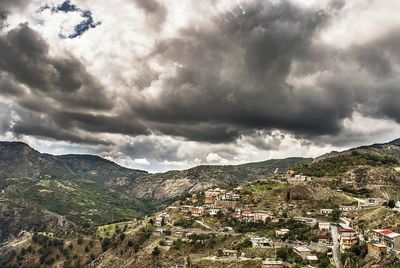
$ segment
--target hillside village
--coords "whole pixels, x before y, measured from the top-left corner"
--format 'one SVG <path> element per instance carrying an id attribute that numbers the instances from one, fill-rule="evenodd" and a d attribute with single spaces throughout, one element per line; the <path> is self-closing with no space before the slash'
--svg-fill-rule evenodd
<path id="1" fill-rule="evenodd" d="M 263 178 L 235 185 L 221 186 L 212 186 L 204 190 L 188 193 L 156 213 L 134 219 L 116 220 L 106 224 L 96 225 L 89 221 L 81 225 L 72 226 L 62 231 L 23 232 L 0 249 L 0 267 L 171 267 L 175 268 L 236 267 L 257 267 L 264 268 L 287 267 L 400 267 L 400 205 L 398 193 L 399 175 L 398 162 L 385 155 L 361 154 L 357 152 L 313 162 L 309 165 L 299 166 L 289 169 L 276 169 L 274 173 Z"/>
<path id="2" fill-rule="evenodd" d="M 329 206 L 315 206 L 301 215 L 296 210 L 296 201 L 290 202 L 288 208 L 279 203 L 279 195 L 272 196 L 275 202 L 267 209 L 263 209 L 258 206 L 257 195 L 251 194 L 261 189 L 274 190 L 287 187 L 305 187 L 309 184 L 316 183 L 319 179 L 302 175 L 294 175 L 290 169 L 287 174 L 275 177 L 273 181 L 269 180 L 261 181 L 232 189 L 224 189 L 216 188 L 210 189 L 199 195 L 195 194 L 168 208 L 151 220 L 157 235 L 165 239 L 165 247 L 159 247 L 167 251 L 176 243 L 192 243 L 195 236 L 208 234 L 236 236 L 244 240 L 239 243 L 229 245 L 216 251 L 214 257 L 217 262 L 219 258 L 230 258 L 239 262 L 249 259 L 258 259 L 262 268 L 279 267 L 292 267 L 294 263 L 311 267 L 348 266 L 354 256 L 358 264 L 364 261 L 366 267 L 374 264 L 379 265 L 387 259 L 392 260 L 394 264 L 400 260 L 400 232 L 400 222 L 391 226 L 381 226 L 382 229 L 372 229 L 355 224 L 361 214 L 372 209 L 390 209 L 395 215 L 400 208 L 400 203 L 378 197 L 358 198 L 345 195 L 341 190 L 335 190 L 338 194 L 350 199 L 346 202 Z M 194 225 L 200 226 L 194 229 Z M 348 185 L 349 181 L 343 183 Z"/>

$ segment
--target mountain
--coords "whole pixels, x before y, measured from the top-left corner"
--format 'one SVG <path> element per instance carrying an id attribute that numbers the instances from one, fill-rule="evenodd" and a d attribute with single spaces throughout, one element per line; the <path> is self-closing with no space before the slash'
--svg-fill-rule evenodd
<path id="1" fill-rule="evenodd" d="M 311 164 L 294 168 L 294 173 L 299 174 L 327 179 L 334 179 L 338 181 L 344 180 L 350 182 L 351 187 L 345 187 L 344 190 L 361 193 L 375 193 L 386 197 L 390 196 L 394 197 L 398 195 L 398 187 L 400 187 L 400 139 L 387 143 L 376 144 L 354 148 L 341 152 L 332 152 L 316 158 Z"/>
<path id="2" fill-rule="evenodd" d="M 146 171 L 131 169 L 119 166 L 118 164 L 95 155 L 62 155 L 58 156 L 53 157 L 67 169 L 74 174 L 79 177 L 89 179 L 99 183 L 104 183 L 107 179 L 114 178 L 125 177 L 129 179 L 129 180 L 133 180 L 140 176 L 148 174 Z"/>
<path id="3" fill-rule="evenodd" d="M 67 178 L 75 175 L 69 172 L 66 168 L 61 165 L 50 155 L 42 154 L 28 146 L 27 144 L 19 142 L 0 142 L 0 178 L 8 178 L 12 177 L 16 178 L 29 177 L 34 177 L 36 178 L 46 176 Z"/>
<path id="4" fill-rule="evenodd" d="M 309 158 L 294 158 L 268 160 L 261 162 L 250 163 L 239 165 L 227 165 L 223 166 L 217 165 L 208 165 L 198 166 L 187 170 L 179 171 L 169 171 L 165 173 L 152 174 L 147 176 L 140 177 L 130 183 L 126 182 L 116 181 L 116 186 L 110 182 L 109 185 L 112 189 L 118 190 L 141 199 L 164 200 L 172 199 L 190 193 L 194 193 L 202 191 L 212 187 L 224 187 L 235 186 L 247 182 L 266 178 L 274 174 L 285 172 L 290 168 L 300 166 L 311 163 L 313 159 Z"/>
<path id="5" fill-rule="evenodd" d="M 280 160 L 271 160 L 234 166 L 200 166 L 181 171 L 170 171 L 165 173 L 149 174 L 145 171 L 138 170 L 122 167 L 113 162 L 94 155 L 63 155 L 57 156 L 40 153 L 22 142 L 0 142 L 0 210 L 2 214 L 0 221 L 0 242 L 10 235 L 15 235 L 21 230 L 32 230 L 36 231 L 61 228 L 67 228 L 88 221 L 97 224 L 101 224 L 122 219 L 143 216 L 164 208 L 172 202 L 190 193 L 199 192 L 214 186 L 226 187 L 238 185 L 245 182 L 268 177 L 277 172 L 285 172 L 287 168 L 310 163 L 313 159 L 299 158 L 292 158 Z"/>
<path id="6" fill-rule="evenodd" d="M 341 205 L 356 205 L 360 200 L 372 197 L 398 201 L 400 182 L 400 164 L 398 156 L 400 139 L 392 142 L 359 147 L 341 152 L 332 152 L 316 159 L 302 158 L 275 159 L 238 165 L 214 166 L 204 165 L 185 170 L 151 174 L 144 171 L 128 169 L 97 156 L 87 155 L 70 155 L 56 156 L 40 153 L 22 143 L 1 143 L 0 174 L 0 242 L 22 230 L 52 232 L 32 235 L 23 233 L 0 248 L 0 267 L 23 267 L 33 263 L 41 267 L 173 267 L 179 262 L 191 262 L 197 267 L 226 267 L 225 262 L 230 258 L 216 257 L 224 249 L 240 249 L 248 257 L 238 266 L 235 257 L 232 267 L 256 267 L 261 265 L 259 260 L 267 255 L 275 259 L 275 253 L 251 248 L 248 237 L 263 236 L 276 240 L 275 229 L 288 227 L 292 238 L 307 245 L 319 236 L 318 230 L 295 222 L 293 218 L 297 216 L 315 217 L 323 221 L 337 221 L 332 215 L 320 215 L 319 211 L 324 208 L 336 209 Z M 267 211 L 278 221 L 262 223 L 237 222 L 233 210 L 229 209 L 215 216 L 206 214 L 201 218 L 192 218 L 192 214 L 186 214 L 179 207 L 184 205 L 201 206 L 205 200 L 204 189 L 219 187 L 239 194 L 239 207 L 257 211 Z M 366 233 L 371 229 L 396 228 L 400 219 L 398 213 L 386 207 L 386 201 L 384 205 L 357 210 L 353 225 Z M 165 210 L 169 219 L 164 227 L 169 232 L 161 233 L 155 225 L 156 219 L 154 212 L 159 212 L 173 203 L 173 207 Z M 301 183 L 289 175 L 288 170 L 314 178 Z M 226 226 L 233 227 L 233 233 L 215 232 Z M 198 199 L 181 198 L 196 192 Z M 182 239 L 178 233 L 183 231 L 192 234 Z M 150 215 L 137 221 L 132 218 Z M 327 256 L 317 255 L 323 259 L 329 263 Z M 243 187 L 233 189 L 237 184 Z"/>
<path id="7" fill-rule="evenodd" d="M 147 173 L 143 171 L 133 170 L 121 167 L 114 163 L 95 156 L 54 156 L 41 153 L 33 149 L 26 144 L 18 142 L 0 142 L 0 210 L 1 214 L 0 221 L 0 242 L 10 235 L 15 235 L 21 230 L 40 230 L 65 228 L 88 221 L 96 223 L 104 223 L 125 218 L 137 217 L 152 212 L 152 208 L 147 206 L 137 199 L 111 190 L 104 186 L 103 182 L 108 176 L 112 177 L 125 176 L 131 179 Z"/>

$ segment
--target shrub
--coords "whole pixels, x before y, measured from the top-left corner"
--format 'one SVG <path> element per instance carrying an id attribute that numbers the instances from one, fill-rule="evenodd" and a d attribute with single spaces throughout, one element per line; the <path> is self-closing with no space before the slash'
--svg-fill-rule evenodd
<path id="1" fill-rule="evenodd" d="M 157 246 L 153 249 L 152 254 L 154 256 L 159 256 L 161 254 L 160 250 Z"/>
<path id="2" fill-rule="evenodd" d="M 110 247 L 111 243 L 111 242 L 110 238 L 104 238 L 101 245 L 103 251 L 105 251 Z"/>

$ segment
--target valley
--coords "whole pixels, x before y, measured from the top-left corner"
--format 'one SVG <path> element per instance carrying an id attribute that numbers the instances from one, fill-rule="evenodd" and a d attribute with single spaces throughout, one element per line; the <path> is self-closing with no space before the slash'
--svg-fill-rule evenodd
<path id="1" fill-rule="evenodd" d="M 400 251 L 400 215 L 399 188 L 400 182 L 398 140 L 391 143 L 357 148 L 341 153 L 332 153 L 316 159 L 293 158 L 232 166 L 200 166 L 187 170 L 153 174 L 124 168 L 98 157 L 77 155 L 59 156 L 42 155 L 24 144 L 22 152 L 14 152 L 20 159 L 14 161 L 22 164 L 20 170 L 9 168 L 2 175 L 0 201 L 3 245 L 0 251 L 2 261 L 0 267 L 237 267 L 373 267 L 398 267 Z M 35 170 L 30 176 L 26 170 Z M 8 159 L 8 167 L 13 163 Z"/>

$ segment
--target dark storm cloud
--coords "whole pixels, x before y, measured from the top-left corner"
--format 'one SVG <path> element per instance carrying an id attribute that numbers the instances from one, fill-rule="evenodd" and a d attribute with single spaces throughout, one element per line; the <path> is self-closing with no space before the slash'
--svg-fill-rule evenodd
<path id="1" fill-rule="evenodd" d="M 106 112 L 113 108 L 113 102 L 106 94 L 105 88 L 95 77 L 88 73 L 83 63 L 72 55 L 68 54 L 56 56 L 49 56 L 49 44 L 36 32 L 26 24 L 21 24 L 20 26 L 9 31 L 0 37 L 0 52 L 2 56 L 0 62 L 0 95 L 11 100 L 16 104 L 11 109 L 18 115 L 18 119 L 9 130 L 16 135 L 29 135 L 50 138 L 57 140 L 65 140 L 77 143 L 102 144 L 110 143 L 87 133 L 83 133 L 81 129 L 95 130 L 87 118 L 97 118 L 92 113 L 97 111 Z M 112 118 L 106 117 L 98 123 L 97 129 L 102 127 L 107 128 L 107 132 L 112 132 L 112 128 L 116 121 L 112 121 Z M 75 111 L 80 111 L 82 123 L 72 124 Z M 10 118 L 2 118 L 3 123 Z M 62 117 L 66 122 L 58 120 Z M 142 129 L 135 133 L 143 133 Z M 73 109 L 73 113 L 67 112 Z"/>
<path id="2" fill-rule="evenodd" d="M 272 4 L 261 0 L 246 6 L 246 12 L 238 14 L 228 13 L 213 20 L 213 27 L 208 26 L 203 28 L 198 25 L 181 30 L 178 37 L 160 41 L 151 55 L 157 58 L 161 63 L 177 65 L 176 74 L 171 77 L 159 80 L 162 84 L 162 91 L 155 97 L 149 97 L 135 100 L 132 107 L 136 114 L 140 114 L 156 128 L 164 134 L 181 136 L 193 140 L 213 142 L 228 142 L 249 131 L 280 129 L 292 133 L 301 138 L 310 139 L 319 136 L 328 136 L 337 135 L 344 130 L 343 120 L 351 117 L 355 111 L 379 117 L 385 117 L 399 121 L 400 107 L 397 103 L 400 95 L 397 79 L 393 68 L 399 64 L 399 31 L 382 36 L 362 46 L 355 46 L 345 49 L 339 49 L 315 42 L 316 37 L 334 17 L 328 8 L 325 12 L 319 10 L 302 8 L 287 1 Z M 291 83 L 290 79 L 302 78 L 324 72 L 330 75 L 317 77 L 313 83 L 304 85 Z M 330 7 L 337 13 L 344 5 L 344 1 L 333 1 Z"/>
<path id="3" fill-rule="evenodd" d="M 89 132 L 102 132 L 123 134 L 132 135 L 140 135 L 149 134 L 147 127 L 138 121 L 134 120 L 131 116 L 121 115 L 116 116 L 102 115 L 96 115 L 84 113 L 68 112 L 57 112 L 52 115 L 54 121 L 61 127 L 74 128 L 82 129 Z"/>
<path id="4" fill-rule="evenodd" d="M 140 8 L 146 12 L 147 23 L 148 22 L 150 26 L 157 30 L 160 30 L 167 17 L 167 11 L 166 7 L 161 4 L 156 0 L 133 0 L 134 3 Z"/>
<path id="5" fill-rule="evenodd" d="M 144 158 L 150 160 L 162 161 L 166 160 L 171 161 L 175 161 L 184 160 L 182 156 L 178 156 L 178 152 L 179 144 L 172 144 L 164 143 L 160 141 L 156 140 L 138 140 L 131 144 L 127 144 L 121 147 L 120 150 L 123 154 L 130 156 L 132 159 L 139 158 Z"/>
<path id="6" fill-rule="evenodd" d="M 49 46 L 38 33 L 33 30 L 26 24 L 21 24 L 19 27 L 11 30 L 6 34 L 0 37 L 0 53 L 2 56 L 0 63 L 0 71 L 14 77 L 15 81 L 25 85 L 31 89 L 34 94 L 45 95 L 62 104 L 77 108 L 106 109 L 111 108 L 112 103 L 106 98 L 104 88 L 98 80 L 87 72 L 82 62 L 71 55 L 66 55 L 55 57 L 49 56 Z"/>
<path id="7" fill-rule="evenodd" d="M 68 141 L 75 143 L 89 144 L 98 145 L 109 145 L 113 142 L 103 140 L 94 136 L 80 133 L 66 129 L 60 128 L 60 126 L 54 124 L 51 120 L 37 117 L 32 114 L 23 114 L 22 119 L 23 120 L 19 120 L 16 124 L 11 127 L 11 131 L 18 137 L 20 135 L 27 135 L 39 137 L 44 138 L 50 138 L 55 140 L 59 140 Z"/>
<path id="8" fill-rule="evenodd" d="M 400 65 L 400 28 L 383 35 L 371 42 L 360 46 L 356 46 L 347 52 L 347 58 L 354 58 L 354 62 L 358 63 L 360 69 L 356 72 L 352 72 L 354 82 L 349 82 L 346 84 L 344 80 L 339 80 L 338 83 L 345 87 L 347 86 L 347 90 L 352 88 L 359 106 L 359 111 L 366 115 L 378 118 L 388 118 L 400 122 L 400 108 L 399 104 L 400 96 L 400 81 L 398 73 L 398 69 Z"/>
<path id="9" fill-rule="evenodd" d="M 312 88 L 294 88 L 286 82 L 293 62 L 309 52 L 313 37 L 326 22 L 326 15 L 319 11 L 302 9 L 284 1 L 278 4 L 268 4 L 263 2 L 250 6 L 245 14 L 224 16 L 215 19 L 215 29 L 202 29 L 198 27 L 183 29 L 180 37 L 161 41 L 152 55 L 163 62 L 174 62 L 180 65 L 175 76 L 163 81 L 163 89 L 158 97 L 135 103 L 133 110 L 152 121 L 172 123 L 176 125 L 199 125 L 208 122 L 203 131 L 212 136 L 216 129 L 218 130 L 216 141 L 230 140 L 242 131 L 249 129 L 263 129 L 278 128 L 311 135 L 339 132 L 341 128 L 341 120 L 351 113 L 351 106 L 341 111 L 342 106 L 331 93 L 325 91 L 318 93 Z M 170 131 L 164 127 L 163 133 L 177 131 L 174 125 Z M 191 136 L 188 132 L 182 130 L 179 136 Z"/>
<path id="10" fill-rule="evenodd" d="M 215 143 L 228 142 L 232 141 L 237 138 L 239 134 L 237 130 L 233 128 L 228 124 L 224 125 L 220 124 L 216 125 L 212 123 L 207 122 L 203 122 L 192 124 L 187 124 L 187 122 L 181 122 L 183 123 L 176 122 L 168 124 L 162 123 L 158 123 L 150 122 L 149 125 L 158 132 L 162 134 L 187 138 L 188 140 L 201 141 Z"/>
<path id="11" fill-rule="evenodd" d="M 0 103 L 0 134 L 4 134 L 5 133 L 10 129 L 11 115 L 11 111 L 9 106 L 4 104 Z"/>
<path id="12" fill-rule="evenodd" d="M 343 120 L 351 118 L 355 111 L 365 116 L 393 119 L 400 123 L 400 96 L 398 72 L 400 63 L 400 29 L 396 29 L 389 34 L 375 37 L 361 45 L 351 45 L 345 48 L 337 48 L 318 42 L 319 35 L 330 23 L 334 23 L 335 17 L 345 6 L 345 1 L 332 1 L 324 11 L 302 7 L 288 1 L 255 1 L 244 5 L 245 12 L 236 9 L 216 16 L 206 23 L 200 23 L 181 29 L 176 36 L 166 39 L 160 38 L 149 55 L 144 55 L 144 63 L 133 66 L 138 77 L 132 77 L 136 88 L 124 93 L 114 99 L 97 78 L 90 74 L 80 60 L 69 54 L 50 56 L 48 43 L 27 25 L 23 24 L 0 37 L 0 95 L 13 101 L 19 106 L 15 110 L 20 117 L 11 130 L 18 135 L 30 135 L 82 143 L 108 143 L 99 138 L 101 133 L 120 134 L 134 136 L 151 134 L 172 136 L 187 140 L 208 143 L 231 143 L 240 138 L 246 143 L 265 150 L 276 150 L 284 138 L 273 134 L 273 129 L 292 134 L 303 141 L 315 141 L 332 144 L 332 136 L 343 135 L 355 140 L 358 134 L 346 132 Z M 158 160 L 183 161 L 182 156 L 177 154 L 178 145 L 163 146 L 160 141 L 142 141 L 121 150 L 134 158 L 150 158 Z M 160 30 L 167 17 L 167 9 L 157 1 L 133 0 L 137 7 L 143 10 L 151 26 Z M 166 74 L 161 72 L 166 65 L 177 69 Z M 154 72 L 151 62 L 162 66 Z M 155 87 L 156 93 L 148 93 L 150 85 Z M 65 10 L 73 10 L 77 7 L 66 5 Z M 313 82 L 306 83 L 298 82 L 302 79 Z M 336 144 L 342 143 L 343 139 L 337 139 Z"/>

